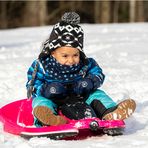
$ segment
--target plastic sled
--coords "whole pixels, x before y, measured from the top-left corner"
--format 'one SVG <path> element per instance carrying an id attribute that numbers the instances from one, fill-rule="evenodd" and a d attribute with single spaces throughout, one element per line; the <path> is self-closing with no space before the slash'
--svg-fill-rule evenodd
<path id="1" fill-rule="evenodd" d="M 19 135 L 24 137 L 29 138 L 36 136 L 44 136 L 48 137 L 52 139 L 83 139 L 89 136 L 94 136 L 102 134 L 106 134 L 114 136 L 115 135 L 121 135 L 123 132 L 124 127 L 125 129 L 125 125 L 124 121 L 120 120 L 101 120 L 98 118 L 90 118 L 78 120 L 71 120 L 69 119 L 67 124 L 55 126 L 46 126 L 38 127 L 34 126 L 34 119 L 32 113 L 32 100 L 30 99 L 23 99 L 21 100 L 15 101 L 4 106 L 0 108 L 0 120 L 3 124 L 3 127 L 4 131 L 12 134 Z"/>

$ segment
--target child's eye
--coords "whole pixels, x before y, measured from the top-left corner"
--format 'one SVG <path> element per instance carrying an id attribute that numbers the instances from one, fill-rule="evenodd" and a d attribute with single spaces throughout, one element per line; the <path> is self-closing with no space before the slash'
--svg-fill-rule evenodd
<path id="1" fill-rule="evenodd" d="M 64 58 L 67 58 L 69 56 L 67 55 L 63 55 Z"/>
<path id="2" fill-rule="evenodd" d="M 79 55 L 80 54 L 75 54 L 74 57 L 78 57 Z"/>

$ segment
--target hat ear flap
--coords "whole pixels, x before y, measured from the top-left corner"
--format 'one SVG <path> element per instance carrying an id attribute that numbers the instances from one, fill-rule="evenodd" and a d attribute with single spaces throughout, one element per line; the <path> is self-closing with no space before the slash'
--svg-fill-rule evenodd
<path id="1" fill-rule="evenodd" d="M 39 59 L 48 57 L 50 53 L 49 46 L 46 45 L 50 43 L 48 43 L 49 41 L 49 39 L 48 39 L 43 43 L 42 48 L 42 50 L 40 54 L 39 55 Z"/>
<path id="2" fill-rule="evenodd" d="M 42 52 L 39 54 L 39 59 L 48 57 L 50 54 L 51 53 L 47 52 L 47 50 Z"/>
<path id="3" fill-rule="evenodd" d="M 88 59 L 84 53 L 85 52 L 80 51 L 80 58 L 85 66 L 86 65 L 88 64 Z"/>

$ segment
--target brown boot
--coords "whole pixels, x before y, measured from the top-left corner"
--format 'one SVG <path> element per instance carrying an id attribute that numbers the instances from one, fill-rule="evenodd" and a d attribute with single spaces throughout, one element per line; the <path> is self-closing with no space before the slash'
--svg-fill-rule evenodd
<path id="1" fill-rule="evenodd" d="M 33 113 L 36 118 L 42 123 L 45 125 L 57 125 L 66 124 L 67 122 L 67 121 L 64 117 L 57 115 L 54 114 L 48 107 L 44 106 L 38 106 L 34 108 Z"/>
<path id="2" fill-rule="evenodd" d="M 134 110 L 135 112 L 136 105 L 135 101 L 131 99 L 126 99 L 128 100 L 125 100 L 119 103 L 116 109 L 113 111 L 104 115 L 102 119 L 107 120 L 122 120 L 126 119 L 133 114 Z"/>

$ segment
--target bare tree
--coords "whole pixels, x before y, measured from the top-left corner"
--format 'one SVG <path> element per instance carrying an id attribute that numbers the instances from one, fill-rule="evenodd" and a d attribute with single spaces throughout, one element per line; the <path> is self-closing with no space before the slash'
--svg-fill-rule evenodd
<path id="1" fill-rule="evenodd" d="M 144 4 L 143 0 L 139 0 L 141 1 L 137 1 L 137 7 L 136 5 L 137 10 L 136 17 L 137 15 L 136 20 L 136 21 L 140 22 L 144 22 Z"/>
<path id="2" fill-rule="evenodd" d="M 76 5 L 78 9 L 81 9 L 83 6 L 83 1 L 77 1 Z"/>
<path id="3" fill-rule="evenodd" d="M 135 22 L 136 14 L 135 16 L 136 12 L 135 14 L 136 10 L 136 1 L 134 0 L 130 0 L 130 9 L 129 7 L 130 11 L 129 12 L 131 13 L 129 14 L 130 16 L 129 20 L 130 19 L 129 21 L 131 22 Z"/>
<path id="4" fill-rule="evenodd" d="M 39 17 L 39 24 L 41 25 L 45 25 L 47 20 L 47 1 L 45 0 L 41 1 L 39 1 L 39 9 L 38 13 Z"/>
<path id="5" fill-rule="evenodd" d="M 7 16 L 7 2 L 6 1 L 2 1 L 1 3 L 0 1 L 0 28 L 4 29 L 7 28 L 8 23 L 7 25 L 8 22 L 6 21 L 8 21 Z"/>
<path id="6" fill-rule="evenodd" d="M 110 21 L 110 15 L 111 17 L 110 12 L 110 7 L 111 1 L 108 1 L 104 0 L 106 1 L 101 1 L 101 23 L 109 23 Z"/>
<path id="7" fill-rule="evenodd" d="M 47 12 L 46 7 L 46 2 L 45 0 L 43 1 L 26 1 L 26 5 L 25 6 L 23 19 L 24 25 L 31 26 L 44 25 L 46 21 Z"/>
<path id="8" fill-rule="evenodd" d="M 58 21 L 65 11 L 74 11 L 78 12 L 81 16 L 81 22 L 100 23 L 121 22 L 135 22 L 135 21 L 139 22 L 148 21 L 148 14 L 146 13 L 148 10 L 148 1 L 140 0 L 105 0 L 83 1 L 67 1 L 62 0 L 52 1 L 42 0 L 18 1 L 13 0 L 9 1 L 0 1 L 0 29 L 13 27 L 28 26 L 38 26 L 48 24 L 53 24 Z"/>
<path id="9" fill-rule="evenodd" d="M 100 17 L 99 19 L 100 13 L 100 1 L 95 1 L 94 4 L 94 21 L 95 23 L 99 23 L 100 21 Z"/>
<path id="10" fill-rule="evenodd" d="M 112 4 L 114 4 L 113 7 L 113 22 L 118 22 L 119 16 L 119 9 L 120 1 L 116 1 Z"/>

